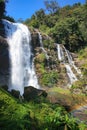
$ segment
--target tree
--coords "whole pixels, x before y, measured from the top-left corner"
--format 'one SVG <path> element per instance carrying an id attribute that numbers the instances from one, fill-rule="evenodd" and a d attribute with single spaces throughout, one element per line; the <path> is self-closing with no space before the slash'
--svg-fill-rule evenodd
<path id="1" fill-rule="evenodd" d="M 8 2 L 8 0 L 7 0 L 0 0 L 0 19 L 2 19 L 6 11 L 5 12 L 6 2 Z"/>
<path id="2" fill-rule="evenodd" d="M 87 0 L 86 1 L 86 6 L 87 4 Z"/>
<path id="3" fill-rule="evenodd" d="M 38 20 L 42 20 L 43 21 L 44 16 L 45 18 L 45 13 L 43 9 L 39 9 L 41 10 L 35 12 L 35 15 Z"/>
<path id="4" fill-rule="evenodd" d="M 45 14 L 44 9 L 41 8 L 40 10 L 35 12 L 35 20 L 39 20 L 38 21 L 40 25 L 43 24 L 44 24 L 44 22 Z"/>
<path id="5" fill-rule="evenodd" d="M 59 11 L 59 6 L 56 0 L 49 0 L 51 1 L 46 0 L 44 3 L 46 7 L 46 10 L 50 12 L 50 14 L 53 14 Z"/>
<path id="6" fill-rule="evenodd" d="M 5 2 L 0 0 L 0 20 L 2 18 L 5 12 Z"/>
<path id="7" fill-rule="evenodd" d="M 84 46 L 84 39 L 81 32 L 79 28 L 79 24 L 77 20 L 74 18 L 68 18 L 64 19 L 64 20 L 57 23 L 55 27 L 51 30 L 53 37 L 54 39 L 55 37 L 55 42 L 57 42 L 65 45 L 67 49 L 71 50 L 72 51 L 77 50 Z"/>
<path id="8" fill-rule="evenodd" d="M 81 3 L 79 2 L 74 4 L 73 3 L 73 7 L 76 7 L 74 8 L 81 6 Z"/>

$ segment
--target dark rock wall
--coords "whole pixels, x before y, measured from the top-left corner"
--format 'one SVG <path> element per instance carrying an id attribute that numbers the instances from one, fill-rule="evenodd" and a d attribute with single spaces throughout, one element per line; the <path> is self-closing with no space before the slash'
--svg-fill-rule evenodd
<path id="1" fill-rule="evenodd" d="M 5 36 L 4 26 L 0 20 L 0 84 L 8 84 L 9 70 L 9 65 L 10 67 L 9 60 L 9 47 L 6 39 Z"/>

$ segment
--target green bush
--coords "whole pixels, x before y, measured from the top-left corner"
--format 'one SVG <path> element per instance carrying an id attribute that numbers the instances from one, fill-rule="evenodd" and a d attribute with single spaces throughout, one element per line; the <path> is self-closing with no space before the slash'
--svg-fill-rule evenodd
<path id="1" fill-rule="evenodd" d="M 46 40 L 43 40 L 44 47 L 48 48 L 49 49 L 54 49 L 54 41 L 50 39 L 51 40 L 48 39 L 44 39 Z"/>
<path id="2" fill-rule="evenodd" d="M 54 71 L 52 71 L 48 73 L 47 72 L 43 73 L 42 77 L 41 77 L 40 81 L 43 86 L 52 87 L 58 82 L 58 72 Z"/>

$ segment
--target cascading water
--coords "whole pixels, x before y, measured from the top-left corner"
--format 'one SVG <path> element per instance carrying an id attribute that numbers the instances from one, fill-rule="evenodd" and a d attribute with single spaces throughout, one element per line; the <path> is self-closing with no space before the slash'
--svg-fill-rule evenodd
<path id="1" fill-rule="evenodd" d="M 12 23 L 6 20 L 3 20 L 4 26 L 5 26 L 5 30 L 9 46 L 9 50 L 10 60 L 11 63 L 9 64 L 11 65 L 10 72 L 9 89 L 11 91 L 12 89 L 17 90 L 19 90 L 21 95 L 23 95 L 24 91 L 24 86 L 32 86 L 38 89 L 39 89 L 39 87 L 37 77 L 35 73 L 34 66 L 33 57 L 31 52 L 31 48 L 30 44 L 31 40 L 31 35 L 28 29 L 25 25 L 18 23 Z"/>
<path id="2" fill-rule="evenodd" d="M 69 77 L 70 83 L 71 84 L 77 80 L 77 78 L 73 72 L 69 64 L 65 64 L 66 69 L 68 77 Z"/>
<path id="3" fill-rule="evenodd" d="M 75 69 L 78 74 L 80 74 L 80 77 L 81 75 L 82 77 L 81 72 L 76 66 L 74 63 L 74 62 L 70 53 L 63 45 L 63 47 L 66 53 L 68 60 L 69 64 Z"/>
<path id="4" fill-rule="evenodd" d="M 64 57 L 64 53 L 63 50 L 60 46 L 61 45 L 57 44 L 57 48 L 58 52 L 57 50 L 58 54 L 58 57 L 59 61 L 64 61 L 65 63 L 64 59 L 65 61 Z"/>
<path id="5" fill-rule="evenodd" d="M 47 60 L 49 60 L 49 57 L 46 51 L 43 46 L 42 37 L 39 31 L 38 34 L 40 42 L 41 49 L 42 49 L 45 55 Z"/>
<path id="6" fill-rule="evenodd" d="M 77 68 L 74 64 L 74 60 L 73 62 L 72 57 L 69 51 L 67 50 L 66 49 L 62 44 L 62 46 L 59 44 L 57 44 L 57 49 L 59 62 L 60 60 L 65 66 L 67 73 L 67 74 L 69 78 L 70 85 L 74 82 L 78 80 L 76 76 L 73 72 L 71 68 L 72 65 L 74 68 L 75 69 L 77 70 L 77 74 L 78 73 L 81 71 L 78 71 L 78 69 L 76 69 Z M 66 59 L 67 56 L 67 61 Z M 65 55 L 66 55 L 66 56 L 65 57 Z"/>

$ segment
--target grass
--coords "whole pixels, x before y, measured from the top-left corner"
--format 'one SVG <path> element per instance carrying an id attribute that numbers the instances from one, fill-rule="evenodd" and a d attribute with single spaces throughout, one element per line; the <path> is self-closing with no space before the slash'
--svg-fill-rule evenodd
<path id="1" fill-rule="evenodd" d="M 58 87 L 53 87 L 50 89 L 48 90 L 52 92 L 57 92 L 63 94 L 70 94 L 70 93 L 69 89 L 65 89 Z"/>

